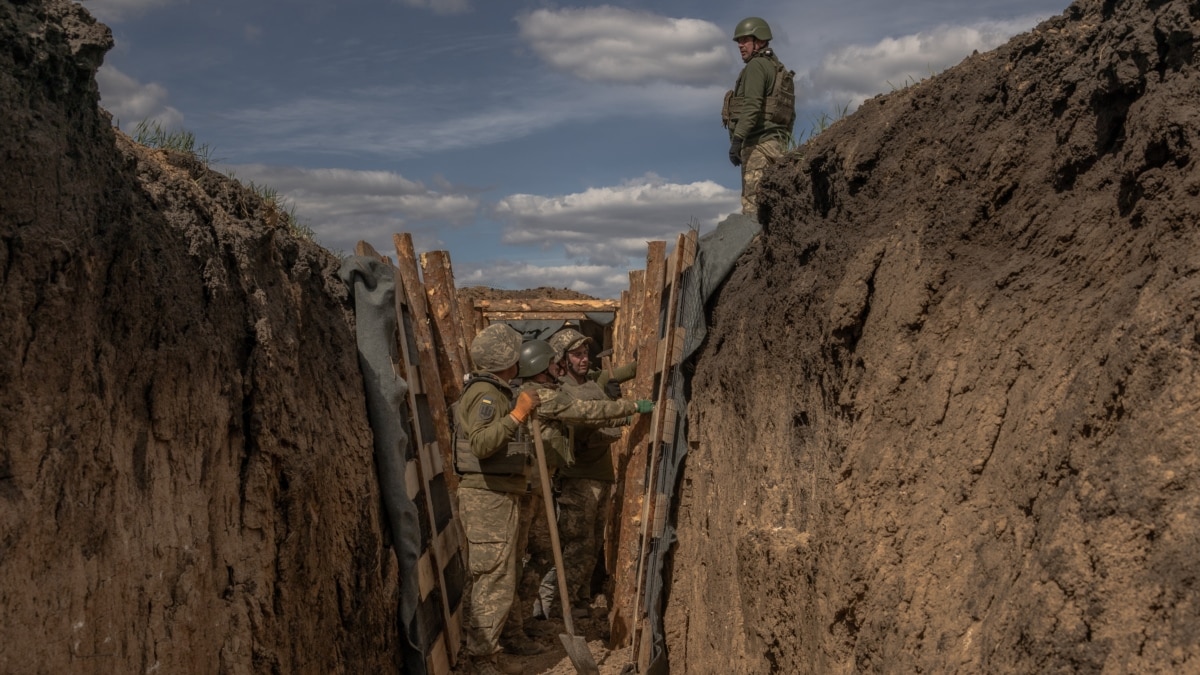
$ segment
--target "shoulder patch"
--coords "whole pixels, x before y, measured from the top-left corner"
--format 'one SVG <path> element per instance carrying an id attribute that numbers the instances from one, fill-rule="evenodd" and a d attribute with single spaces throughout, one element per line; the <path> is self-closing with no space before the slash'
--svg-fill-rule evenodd
<path id="1" fill-rule="evenodd" d="M 489 398 L 485 397 L 480 400 L 478 410 L 478 416 L 481 421 L 489 421 L 494 418 L 496 410 L 493 401 Z"/>

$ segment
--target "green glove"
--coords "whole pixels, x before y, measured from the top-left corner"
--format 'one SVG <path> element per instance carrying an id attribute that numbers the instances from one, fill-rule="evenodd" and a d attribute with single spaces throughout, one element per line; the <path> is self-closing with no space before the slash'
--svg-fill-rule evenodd
<path id="1" fill-rule="evenodd" d="M 742 162 L 741 156 L 744 140 L 740 138 L 735 137 L 731 139 L 731 143 L 729 151 L 729 158 L 733 166 L 741 166 Z"/>
<path id="2" fill-rule="evenodd" d="M 637 408 L 637 412 L 643 414 L 651 412 L 654 408 L 654 402 L 649 400 L 637 400 L 636 403 Z"/>

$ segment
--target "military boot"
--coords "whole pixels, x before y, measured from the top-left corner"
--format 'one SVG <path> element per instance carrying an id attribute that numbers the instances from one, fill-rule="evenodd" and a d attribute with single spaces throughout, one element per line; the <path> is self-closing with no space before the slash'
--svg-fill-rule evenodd
<path id="1" fill-rule="evenodd" d="M 500 669 L 495 657 L 478 657 L 473 657 L 466 672 L 470 675 L 507 675 L 504 671 Z"/>
<path id="2" fill-rule="evenodd" d="M 502 634 L 500 640 L 500 644 L 504 652 L 508 654 L 524 656 L 529 656 L 544 653 L 546 650 L 542 645 L 533 639 L 522 629 L 506 630 Z"/>

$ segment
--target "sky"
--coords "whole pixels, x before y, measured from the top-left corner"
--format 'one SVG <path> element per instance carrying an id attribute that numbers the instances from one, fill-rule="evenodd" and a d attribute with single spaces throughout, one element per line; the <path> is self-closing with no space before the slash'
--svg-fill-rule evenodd
<path id="1" fill-rule="evenodd" d="M 764 17 L 773 31 L 772 49 L 797 78 L 797 136 L 801 141 L 870 98 L 928 78 L 1067 9 L 1068 0 L 880 0 L 721 2 L 709 0 L 590 3 L 511 0 L 85 0 L 81 3 L 112 30 L 115 42 L 97 76 L 103 106 L 127 134 L 143 121 L 195 135 L 217 170 L 274 190 L 327 249 L 350 254 L 359 240 L 393 256 L 392 234 L 411 233 L 416 251 L 447 250 L 458 285 L 505 289 L 568 288 L 600 298 L 615 298 L 628 286 L 630 270 L 645 268 L 646 243 L 697 228 L 702 235 L 740 207 L 740 172 L 727 161 L 728 135 L 720 123 L 721 102 L 742 66 L 731 31 L 746 16 Z"/>

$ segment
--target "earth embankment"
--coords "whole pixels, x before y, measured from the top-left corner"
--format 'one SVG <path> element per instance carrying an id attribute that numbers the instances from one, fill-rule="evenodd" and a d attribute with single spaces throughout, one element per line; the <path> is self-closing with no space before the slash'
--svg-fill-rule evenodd
<path id="1" fill-rule="evenodd" d="M 991 53 L 977 54 L 940 76 L 872 100 L 785 159 L 765 180 L 762 238 L 743 257 L 711 312 L 713 326 L 697 365 L 692 412 L 693 451 L 686 462 L 666 622 L 673 673 L 852 672 L 1178 672 L 1199 668 L 1197 583 L 1200 573 L 1200 337 L 1200 171 L 1200 76 L 1197 59 L 1200 12 L 1194 2 L 1131 3 L 1085 0 Z"/>
<path id="2" fill-rule="evenodd" d="M 8 673 L 63 672 L 389 672 L 398 669 L 395 563 L 383 540 L 372 450 L 345 286 L 336 278 L 337 258 L 293 232 L 271 206 L 232 180 L 210 171 L 192 154 L 150 150 L 117 133 L 99 108 L 94 76 L 112 36 L 75 2 L 0 2 L 0 230 L 0 307 L 0 550 L 0 671 Z"/>

